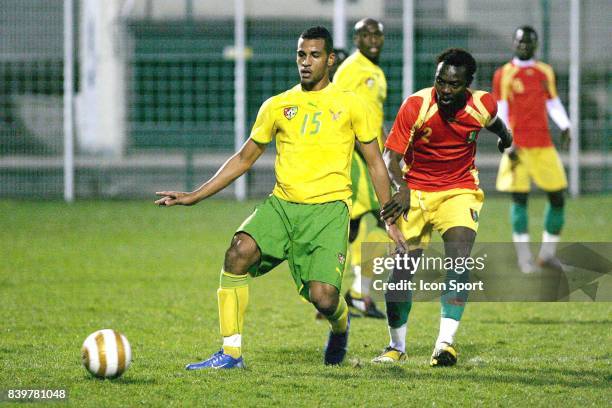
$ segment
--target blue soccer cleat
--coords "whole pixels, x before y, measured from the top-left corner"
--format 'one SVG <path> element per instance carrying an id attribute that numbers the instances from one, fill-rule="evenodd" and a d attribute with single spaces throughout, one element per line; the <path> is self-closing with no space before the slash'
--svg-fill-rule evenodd
<path id="1" fill-rule="evenodd" d="M 242 357 L 237 359 L 223 352 L 223 348 L 206 360 L 197 363 L 193 363 L 186 365 L 185 369 L 188 370 L 213 369 L 224 369 L 241 368 L 245 368 L 244 362 Z"/>
<path id="2" fill-rule="evenodd" d="M 336 365 L 340 364 L 344 360 L 347 350 L 349 332 L 350 324 L 350 316 L 348 317 L 347 330 L 343 333 L 335 334 L 331 331 L 330 331 L 327 343 L 325 350 L 324 359 L 324 363 L 327 365 Z"/>

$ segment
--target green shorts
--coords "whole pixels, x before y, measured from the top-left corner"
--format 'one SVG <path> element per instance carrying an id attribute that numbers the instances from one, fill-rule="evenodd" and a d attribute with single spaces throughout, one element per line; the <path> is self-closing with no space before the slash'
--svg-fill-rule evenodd
<path id="1" fill-rule="evenodd" d="M 327 283 L 334 286 L 340 291 L 345 265 L 348 241 L 349 212 L 346 204 L 340 201 L 318 204 L 303 204 L 287 202 L 271 195 L 264 202 L 257 206 L 255 210 L 243 223 L 236 232 L 244 232 L 251 236 L 256 242 L 261 252 L 261 261 L 248 270 L 252 277 L 262 276 L 287 259 L 294 280 L 300 295 L 309 301 L 309 281 L 317 281 Z"/>

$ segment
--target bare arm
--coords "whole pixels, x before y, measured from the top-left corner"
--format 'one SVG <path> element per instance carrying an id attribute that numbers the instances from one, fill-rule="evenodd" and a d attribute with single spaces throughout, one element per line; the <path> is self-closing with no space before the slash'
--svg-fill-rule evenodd
<path id="1" fill-rule="evenodd" d="M 389 179 L 386 168 L 381 156 L 377 141 L 375 140 L 369 143 L 363 143 L 359 144 L 360 150 L 367 164 L 377 197 L 382 206 L 389 201 L 391 197 L 390 194 L 390 188 Z"/>
<path id="2" fill-rule="evenodd" d="M 393 222 L 401 215 L 407 213 L 410 207 L 410 190 L 403 178 L 403 174 L 400 166 L 400 162 L 402 159 L 402 155 L 392 150 L 386 148 L 383 154 L 383 158 L 387 168 L 389 176 L 396 191 L 391 200 L 384 206 L 381 214 L 386 221 Z"/>
<path id="3" fill-rule="evenodd" d="M 388 135 L 388 133 L 385 128 L 383 123 L 383 125 L 381 127 L 381 136 L 383 145 L 383 147 L 386 142 Z"/>
<path id="4" fill-rule="evenodd" d="M 381 136 L 383 147 L 385 143 L 388 135 L 383 125 L 382 127 L 381 125 Z M 361 149 L 361 143 L 358 141 L 356 141 L 356 143 L 357 149 L 354 151 L 362 158 L 364 158 Z M 378 143 L 378 141 L 375 142 Z"/>
<path id="5" fill-rule="evenodd" d="M 397 192 L 402 188 L 407 188 L 406 182 L 403 179 L 403 174 L 400 165 L 402 159 L 402 155 L 392 150 L 385 148 L 383 155 L 383 160 L 386 166 L 391 182 Z"/>
<path id="6" fill-rule="evenodd" d="M 215 194 L 226 187 L 243 174 L 250 169 L 257 159 L 262 155 L 265 150 L 266 145 L 257 143 L 249 138 L 237 153 L 230 157 L 220 168 L 213 177 L 204 183 L 197 189 L 191 192 L 186 192 L 166 191 L 156 192 L 157 196 L 163 196 L 154 203 L 161 206 L 186 205 L 193 205 Z"/>
<path id="7" fill-rule="evenodd" d="M 570 128 L 567 129 L 563 130 L 562 130 L 560 134 L 561 136 L 561 148 L 566 150 L 567 148 L 568 150 L 571 140 Z"/>
<path id="8" fill-rule="evenodd" d="M 362 154 L 367 164 L 369 173 L 372 180 L 377 197 L 381 206 L 386 205 L 391 199 L 389 178 L 386 167 L 381 155 L 376 139 L 369 143 L 363 143 L 359 145 Z M 385 220 L 390 238 L 395 242 L 398 247 L 407 250 L 407 247 L 403 236 L 393 221 Z"/>
<path id="9" fill-rule="evenodd" d="M 570 128 L 571 124 L 569 118 L 565 109 L 563 105 L 558 97 L 554 98 L 546 101 L 546 105 L 547 111 L 550 116 L 557 125 L 561 130 L 561 148 L 567 149 L 571 140 L 570 132 Z"/>

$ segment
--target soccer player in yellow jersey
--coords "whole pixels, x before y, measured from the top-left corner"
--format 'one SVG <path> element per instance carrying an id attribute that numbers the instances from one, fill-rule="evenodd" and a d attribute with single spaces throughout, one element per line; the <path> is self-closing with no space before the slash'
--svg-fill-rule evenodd
<path id="1" fill-rule="evenodd" d="M 353 205 L 350 224 L 349 241 L 350 262 L 354 277 L 350 290 L 346 292 L 345 297 L 348 305 L 367 317 L 385 319 L 385 314 L 377 309 L 369 294 L 372 277 L 361 272 L 361 245 L 363 241 L 379 241 L 385 239 L 384 223 L 378 216 L 379 207 L 363 156 L 357 151 L 352 155 L 351 176 L 353 187 Z M 383 107 L 387 92 L 387 85 L 384 73 L 378 64 L 381 51 L 384 44 L 383 24 L 371 18 L 365 18 L 355 23 L 353 41 L 357 49 L 338 69 L 333 82 L 340 87 L 351 90 L 361 97 L 366 105 L 372 126 L 377 132 L 379 146 L 382 150 L 385 137 Z M 367 233 L 363 227 L 360 232 L 361 221 L 367 213 L 372 213 L 377 220 L 377 228 Z"/>
<path id="2" fill-rule="evenodd" d="M 330 67 L 329 74 L 330 81 L 332 81 L 334 77 L 335 73 L 341 64 L 345 61 L 348 56 L 347 52 L 344 49 L 340 48 L 335 48 L 334 47 L 333 52 L 335 55 L 334 64 Z"/>
<path id="3" fill-rule="evenodd" d="M 324 356 L 325 364 L 335 365 L 343 361 L 347 348 L 349 324 L 348 308 L 343 298 L 339 296 L 348 242 L 349 209 L 351 201 L 350 160 L 357 139 L 371 175 L 378 198 L 383 203 L 390 201 L 390 182 L 376 141 L 376 133 L 369 125 L 367 112 L 360 99 L 330 83 L 328 73 L 335 59 L 331 34 L 324 27 L 312 27 L 302 33 L 298 41 L 296 60 L 300 77 L 300 84 L 265 101 L 261 107 L 249 138 L 239 151 L 228 160 L 213 177 L 193 192 L 162 191 L 156 203 L 163 206 L 192 205 L 215 194 L 250 169 L 275 137 L 277 152 L 275 164 L 276 184 L 272 193 L 238 228 L 226 253 L 217 293 L 221 334 L 223 338 L 223 348 L 205 361 L 187 365 L 187 370 L 242 368 L 241 335 L 249 295 L 247 275 L 261 276 L 287 259 L 299 294 L 314 305 L 329 321 L 331 328 Z M 392 223 L 388 227 L 389 236 L 403 248 L 405 243 L 397 227 Z"/>

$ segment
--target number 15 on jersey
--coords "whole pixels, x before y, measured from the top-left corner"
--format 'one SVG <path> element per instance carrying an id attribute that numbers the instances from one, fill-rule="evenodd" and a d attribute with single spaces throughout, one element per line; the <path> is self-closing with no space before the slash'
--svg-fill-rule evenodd
<path id="1" fill-rule="evenodd" d="M 301 135 L 304 136 L 307 134 L 312 135 L 316 135 L 320 131 L 321 121 L 318 119 L 322 112 L 319 111 L 312 114 L 305 114 L 303 122 L 301 128 Z"/>

